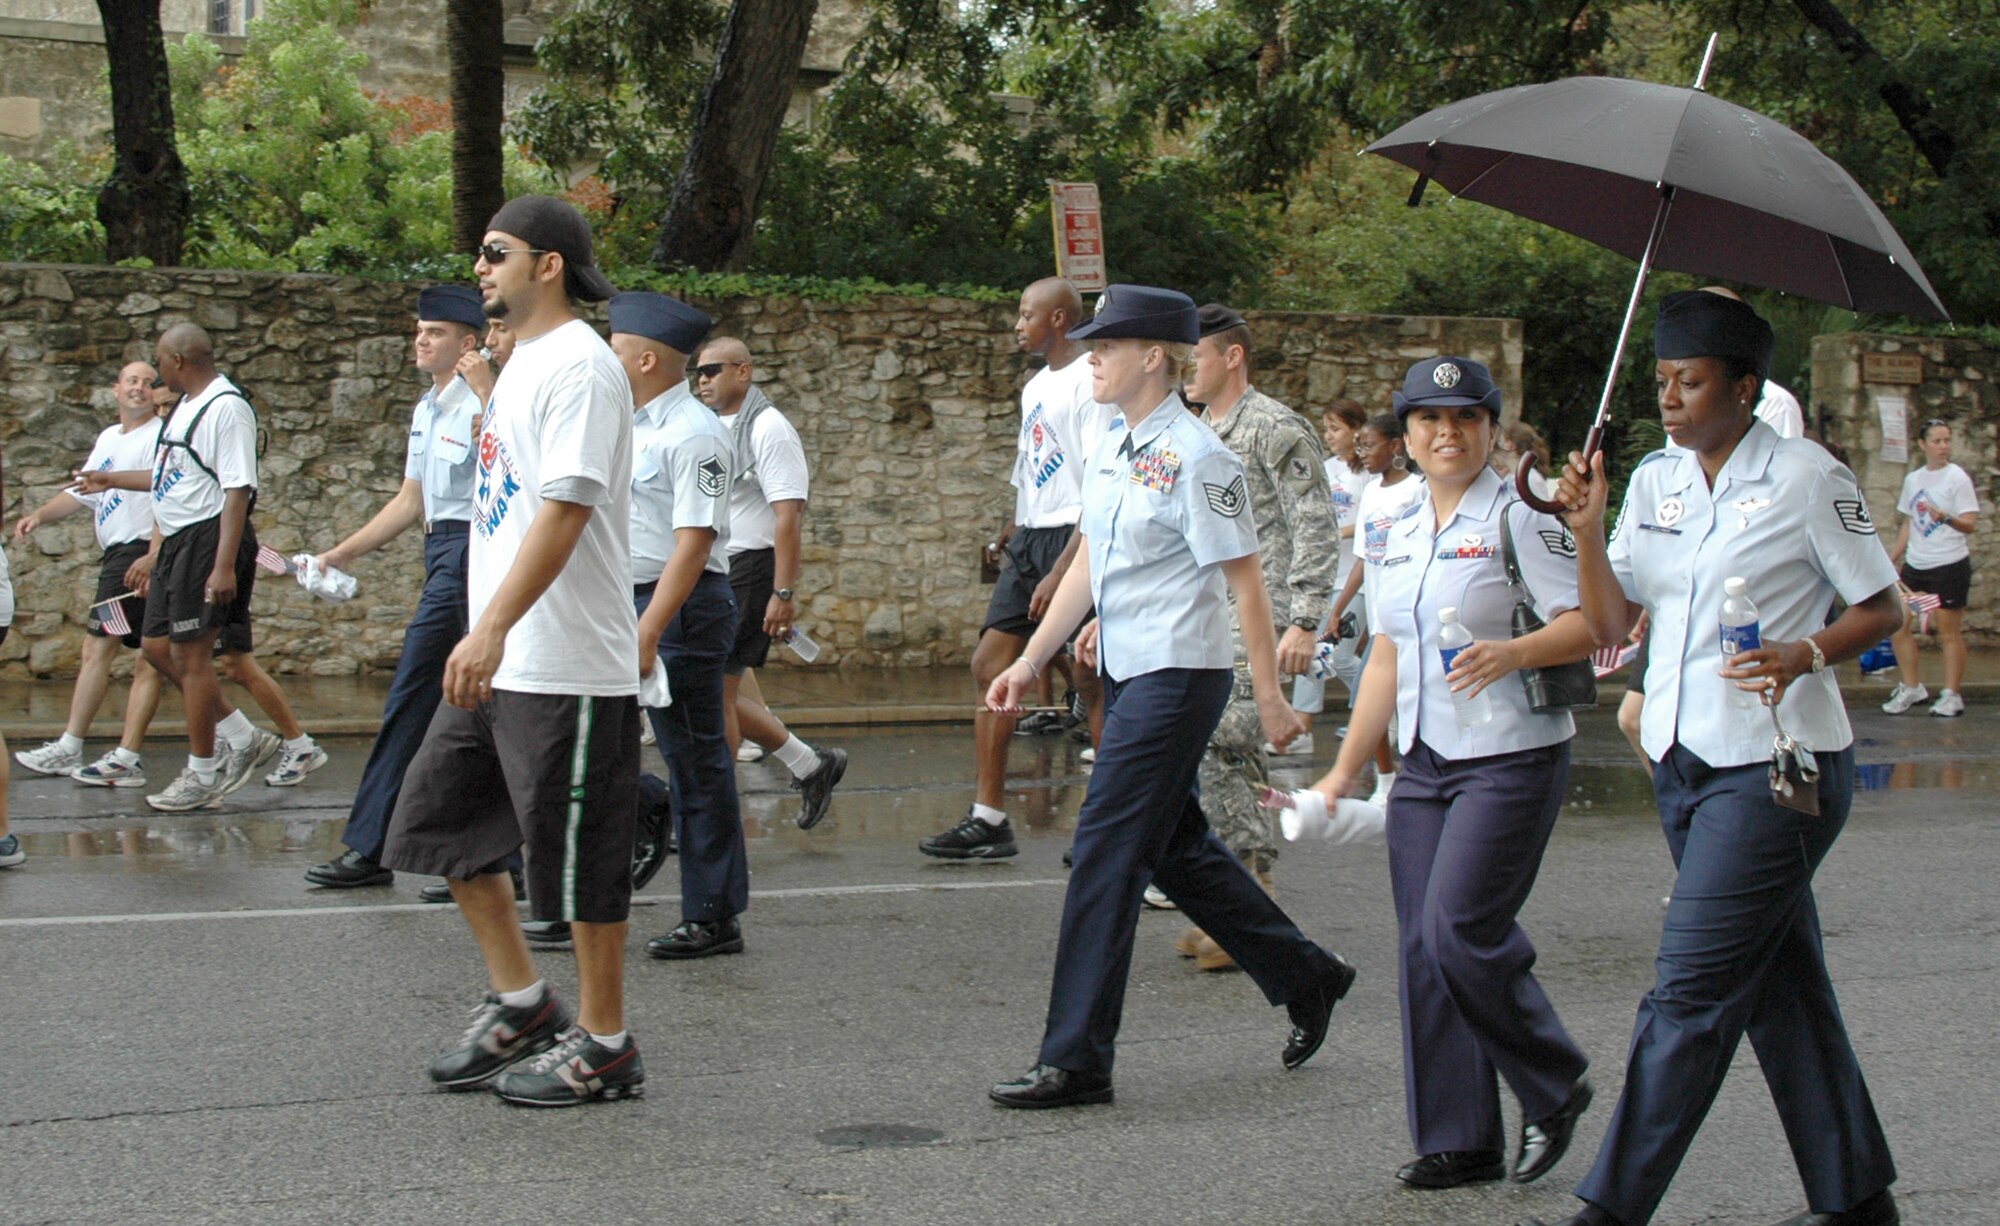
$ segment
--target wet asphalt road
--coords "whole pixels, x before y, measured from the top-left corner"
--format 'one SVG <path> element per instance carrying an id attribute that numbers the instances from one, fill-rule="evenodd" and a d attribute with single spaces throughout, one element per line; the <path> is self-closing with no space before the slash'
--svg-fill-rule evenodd
<path id="1" fill-rule="evenodd" d="M 1200 975 L 1168 948 L 1181 923 L 1169 912 L 1143 915 L 1120 1047 L 1116 1105 L 1052 1113 L 1005 1113 L 984 1101 L 984 1087 L 1033 1063 L 1065 875 L 1059 860 L 1087 778 L 1067 741 L 1018 739 L 1010 810 L 1025 839 L 1016 861 L 951 865 L 917 855 L 914 840 L 955 821 L 971 798 L 967 729 L 829 730 L 816 740 L 848 746 L 854 760 L 828 823 L 807 835 L 788 824 L 796 804 L 774 765 L 741 767 L 754 875 L 746 954 L 682 965 L 629 959 L 629 1016 L 650 1073 L 645 1100 L 562 1112 L 512 1110 L 485 1095 L 431 1093 L 422 1072 L 482 990 L 477 960 L 453 909 L 417 905 L 418 879 L 345 895 L 306 889 L 299 873 L 333 853 L 366 742 L 330 742 L 335 761 L 298 790 L 244 789 L 219 813 L 150 814 L 136 792 L 93 791 L 16 772 L 11 807 L 30 862 L 0 875 L 0 1223 L 166 1221 L 697 1222 L 1481 1223 L 1566 1215 L 1617 1091 L 1636 1000 L 1647 985 L 1670 868 L 1641 776 L 1605 711 L 1584 721 L 1568 804 L 1526 915 L 1546 988 L 1594 1062 L 1599 1097 L 1567 1162 L 1544 1184 L 1412 1193 L 1391 1177 L 1407 1157 L 1386 858 L 1382 848 L 1292 847 L 1278 867 L 1280 899 L 1311 935 L 1356 961 L 1362 975 L 1321 1054 L 1297 1073 L 1278 1066 L 1287 1023 L 1240 974 Z M 1857 714 L 1866 792 L 1817 881 L 1829 954 L 1850 1028 L 1903 1174 L 1897 1190 L 1908 1223 L 2000 1223 L 2000 1144 L 1995 1025 L 2000 714 L 1978 707 L 1959 721 Z M 1789 1155 L 1747 1045 L 1657 1222 L 1773 1223 L 1803 1209 Z M 635 913 L 634 938 L 653 936 L 677 920 L 671 865 Z M 574 993 L 571 957 L 550 952 L 541 963 L 559 992 Z M 1322 766 L 1336 745 L 1327 720 L 1317 730 Z M 177 756 L 162 742 L 151 765 L 162 775 Z"/>

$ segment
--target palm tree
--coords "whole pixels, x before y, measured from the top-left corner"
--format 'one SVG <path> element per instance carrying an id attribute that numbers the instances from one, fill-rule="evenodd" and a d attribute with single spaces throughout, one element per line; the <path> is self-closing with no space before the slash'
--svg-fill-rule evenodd
<path id="1" fill-rule="evenodd" d="M 112 175 L 98 193 L 97 212 L 106 234 L 106 261 L 143 257 L 160 266 L 179 264 L 192 202 L 185 169 L 177 150 L 169 72 L 160 17 L 160 0 L 97 0 L 105 41 L 110 75 L 115 163 Z"/>
<path id="2" fill-rule="evenodd" d="M 504 119 L 504 19 L 502 6 L 490 0 L 447 0 L 447 40 L 453 127 L 452 231 L 456 251 L 469 253 L 482 239 L 488 221 L 505 200 L 502 130 Z"/>

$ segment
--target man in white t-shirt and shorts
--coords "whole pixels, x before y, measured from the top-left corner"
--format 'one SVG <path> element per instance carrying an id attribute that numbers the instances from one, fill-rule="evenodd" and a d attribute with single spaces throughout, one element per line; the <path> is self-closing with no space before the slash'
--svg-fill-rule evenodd
<path id="1" fill-rule="evenodd" d="M 567 1106 L 642 1093 L 644 1068 L 624 1021 L 623 960 L 630 904 L 639 766 L 639 679 L 656 664 L 639 646 L 630 583 L 631 386 L 607 343 L 577 313 L 575 302 L 608 299 L 613 287 L 594 263 L 589 226 L 572 205 L 546 196 L 509 200 L 490 221 L 475 263 L 486 313 L 509 324 L 517 343 L 492 392 L 478 441 L 467 583 L 470 629 L 446 660 L 444 698 L 404 779 L 380 862 L 387 868 L 445 877 L 486 961 L 490 990 L 458 1045 L 432 1061 L 429 1076 L 447 1089 L 491 1087 L 503 1100 L 539 1106 Z M 570 923 L 580 984 L 575 1021 L 536 970 L 519 919 L 505 861 L 525 847 L 527 888 L 536 914 Z"/>
<path id="2" fill-rule="evenodd" d="M 1078 547 L 1084 467 L 1116 410 L 1092 399 L 1092 372 L 1083 344 L 1068 339 L 1068 330 L 1082 322 L 1081 297 L 1074 285 L 1060 277 L 1033 282 L 1021 295 L 1015 333 L 1020 348 L 1047 361 L 1021 391 L 1021 421 L 1012 481 L 1017 493 L 1010 524 L 1000 537 L 1000 571 L 972 664 L 980 707 L 974 716 L 978 776 L 975 799 L 965 818 L 950 830 L 919 840 L 922 853 L 947 859 L 993 859 L 1015 856 L 1019 849 L 1003 806 L 1007 756 L 1017 717 L 983 709 L 984 697 L 994 679 L 1017 659 L 1039 623 Z M 1090 669 L 1075 669 L 1078 691 L 1094 709 L 1099 703 L 1097 682 Z"/>
<path id="3" fill-rule="evenodd" d="M 799 572 L 803 516 L 809 491 L 809 476 L 802 441 L 795 427 L 754 383 L 754 367 L 748 347 L 736 337 L 713 337 L 702 345 L 693 373 L 696 393 L 732 436 L 735 467 L 729 493 L 728 575 L 738 608 L 738 623 L 724 673 L 728 741 L 733 756 L 746 737 L 757 751 L 751 761 L 769 754 L 789 772 L 803 799 L 796 825 L 810 830 L 827 814 L 832 792 L 847 768 L 845 749 L 817 749 L 796 736 L 764 705 L 753 671 L 765 664 L 773 639 L 788 636 L 799 609 L 794 589 Z"/>
<path id="4" fill-rule="evenodd" d="M 83 762 L 84 739 L 109 686 L 111 668 L 119 647 L 140 648 L 145 599 L 133 593 L 127 572 L 149 552 L 154 524 L 150 493 L 116 488 L 93 494 L 74 488 L 60 492 L 15 524 L 15 539 L 22 541 L 39 528 L 82 511 L 90 511 L 101 555 L 99 577 L 86 622 L 86 635 L 64 735 L 38 748 L 19 752 L 15 759 L 28 769 L 44 775 L 67 775 L 88 786 L 142 787 L 147 783 L 140 751 L 159 700 L 161 679 L 142 654 L 136 658 L 120 744 L 92 764 Z M 161 424 L 155 412 L 151 385 L 158 375 L 150 364 L 138 360 L 122 366 L 113 393 L 120 420 L 101 431 L 81 471 L 132 472 L 151 468 Z M 114 633 L 104 619 L 123 622 L 125 629 Z"/>

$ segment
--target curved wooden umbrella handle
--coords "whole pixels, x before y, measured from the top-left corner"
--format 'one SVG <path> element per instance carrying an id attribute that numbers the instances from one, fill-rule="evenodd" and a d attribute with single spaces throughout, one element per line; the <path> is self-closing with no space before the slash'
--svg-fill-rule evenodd
<path id="1" fill-rule="evenodd" d="M 1559 502 L 1542 498 L 1532 490 L 1531 475 L 1539 460 L 1533 453 L 1522 452 L 1514 476 L 1515 489 L 1520 501 L 1539 513 L 1558 517 L 1568 509 Z"/>

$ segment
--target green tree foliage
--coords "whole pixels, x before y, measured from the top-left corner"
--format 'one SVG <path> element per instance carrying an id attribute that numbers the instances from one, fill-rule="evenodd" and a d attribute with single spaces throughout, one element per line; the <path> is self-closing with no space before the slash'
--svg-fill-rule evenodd
<path id="1" fill-rule="evenodd" d="M 101 261 L 104 253 L 104 234 L 95 212 L 97 185 L 108 171 L 108 157 L 85 159 L 71 146 L 58 149 L 49 167 L 0 154 L 0 258 L 11 260 L 85 263 Z"/>

